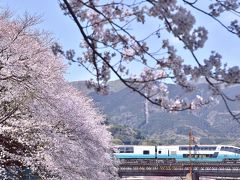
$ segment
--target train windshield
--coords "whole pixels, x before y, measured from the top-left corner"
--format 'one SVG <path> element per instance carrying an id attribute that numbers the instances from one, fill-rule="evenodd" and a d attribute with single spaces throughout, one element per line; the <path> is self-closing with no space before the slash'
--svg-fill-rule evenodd
<path id="1" fill-rule="evenodd" d="M 240 154 L 240 149 L 235 147 L 223 146 L 222 146 L 220 150 L 221 151 L 226 151 L 235 153 Z"/>
<path id="2" fill-rule="evenodd" d="M 133 153 L 134 152 L 134 148 L 132 147 L 119 147 L 118 150 L 119 153 Z"/>

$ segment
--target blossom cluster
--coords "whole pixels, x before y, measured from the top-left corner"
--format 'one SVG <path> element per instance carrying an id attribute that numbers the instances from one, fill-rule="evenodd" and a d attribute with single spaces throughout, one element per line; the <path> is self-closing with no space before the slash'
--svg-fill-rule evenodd
<path id="1" fill-rule="evenodd" d="M 1 93 L 0 104 L 0 139 L 1 137 L 0 147 L 1 179 L 9 179 L 10 174 L 16 179 L 22 179 L 23 171 L 27 169 L 34 174 L 44 179 L 104 179 L 113 177 L 115 172 L 110 149 L 111 136 L 104 124 L 104 116 L 96 109 L 92 100 L 86 97 L 72 87 L 63 79 L 64 67 L 61 56 L 54 55 L 51 49 L 52 43 L 48 34 L 39 32 L 33 27 L 37 22 L 37 19 L 28 15 L 19 21 L 1 14 L 0 18 L 0 89 Z"/>
<path id="2" fill-rule="evenodd" d="M 230 12 L 239 16 L 239 2 L 236 0 L 213 1 L 205 4 L 209 5 L 207 10 L 200 8 L 200 1 L 194 1 L 182 0 L 182 3 L 176 0 L 138 1 L 113 0 L 109 1 L 101 1 L 93 0 L 89 1 L 69 0 L 70 1 L 62 0 L 60 4 L 65 13 L 71 17 L 77 25 L 82 35 L 82 46 L 81 52 L 83 52 L 77 60 L 72 55 L 69 60 L 78 62 L 94 75 L 96 78 L 88 82 L 89 87 L 93 87 L 100 92 L 108 93 L 108 83 L 112 73 L 117 77 L 128 87 L 143 96 L 149 101 L 166 109 L 170 110 L 174 109 L 178 110 L 193 109 L 205 104 L 209 100 L 203 101 L 195 100 L 187 103 L 181 99 L 173 100 L 162 96 L 162 90 L 158 91 L 156 87 L 170 81 L 179 85 L 188 91 L 195 91 L 194 82 L 203 77 L 209 85 L 209 89 L 214 94 L 223 95 L 220 97 L 227 97 L 223 92 L 221 87 L 234 84 L 239 83 L 239 67 L 229 67 L 222 65 L 222 58 L 220 53 L 212 52 L 207 59 L 199 59 L 197 55 L 197 51 L 204 46 L 208 38 L 208 31 L 205 25 L 196 27 L 196 19 L 192 13 L 191 8 L 216 21 L 217 23 L 228 31 L 240 37 L 240 28 L 238 20 L 232 20 L 229 26 L 225 25 L 219 17 L 226 12 Z M 167 39 L 169 34 L 182 43 L 182 48 L 189 52 L 194 62 L 190 65 L 177 53 L 178 45 L 172 44 Z M 133 68 L 137 66 L 142 68 L 143 72 L 135 72 Z M 153 28 L 148 28 L 149 22 L 158 25 Z M 158 47 L 153 47 L 152 40 L 154 40 Z M 159 76 L 159 71 L 164 74 Z M 156 97 L 162 98 L 155 100 Z M 140 30 L 139 27 L 145 30 Z"/>

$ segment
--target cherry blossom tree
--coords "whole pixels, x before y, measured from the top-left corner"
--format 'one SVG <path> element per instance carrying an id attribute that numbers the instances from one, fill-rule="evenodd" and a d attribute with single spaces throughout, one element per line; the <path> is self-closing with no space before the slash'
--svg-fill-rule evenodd
<path id="1" fill-rule="evenodd" d="M 13 178 L 20 179 L 24 176 L 22 171 L 27 169 L 32 172 L 45 179 L 114 179 L 116 170 L 113 164 L 113 158 L 111 152 L 111 136 L 104 124 L 104 116 L 96 109 L 92 100 L 86 97 L 72 87 L 64 80 L 63 75 L 65 67 L 62 61 L 62 57 L 54 55 L 51 50 L 52 42 L 51 38 L 48 33 L 36 30 L 34 27 L 38 22 L 38 18 L 33 17 L 26 15 L 21 18 L 15 19 L 10 16 L 8 12 L 2 12 L 0 16 L 0 88 L 1 94 L 0 105 L 0 147 L 1 151 L 0 156 L 0 179 L 6 179 Z"/>
<path id="2" fill-rule="evenodd" d="M 113 0 L 109 1 L 89 0 L 59 0 L 59 4 L 66 15 L 70 16 L 77 26 L 82 36 L 81 47 L 77 57 L 74 50 L 63 51 L 59 45 L 55 44 L 53 47 L 54 52 L 64 54 L 71 62 L 75 62 L 86 68 L 94 78 L 87 82 L 88 87 L 94 88 L 99 92 L 106 94 L 108 90 L 108 83 L 111 76 L 116 77 L 123 82 L 126 86 L 144 97 L 150 102 L 161 107 L 169 111 L 179 111 L 198 108 L 205 104 L 211 102 L 214 96 L 218 96 L 222 98 L 225 103 L 227 109 L 233 118 L 238 121 L 240 120 L 240 113 L 233 111 L 230 107 L 230 103 L 239 100 L 239 94 L 232 95 L 226 94 L 222 88 L 240 83 L 240 73 L 239 66 L 230 67 L 224 64 L 220 52 L 212 51 L 208 58 L 201 59 L 198 53 L 199 49 L 203 48 L 208 38 L 208 30 L 203 26 L 195 26 L 196 20 L 191 11 L 196 11 L 206 18 L 208 18 L 218 23 L 220 27 L 239 39 L 240 35 L 240 26 L 237 19 L 240 15 L 239 8 L 240 4 L 238 0 L 228 0 L 200 1 L 196 0 L 192 1 L 184 0 L 147 0 L 137 1 Z M 196 88 L 193 82 L 203 77 L 208 84 L 211 95 L 208 97 L 195 96 L 197 98 L 186 101 L 182 98 L 169 98 L 166 83 L 170 81 L 179 85 L 188 91 L 194 91 Z M 178 47 L 169 40 L 172 37 L 182 43 L 182 48 L 190 54 L 193 63 L 189 64 L 177 51 Z M 223 17 L 230 14 L 233 19 L 228 22 L 224 21 Z M 139 73 L 133 70 L 137 67 L 141 67 L 143 71 Z M 154 40 L 155 46 L 151 45 Z"/>

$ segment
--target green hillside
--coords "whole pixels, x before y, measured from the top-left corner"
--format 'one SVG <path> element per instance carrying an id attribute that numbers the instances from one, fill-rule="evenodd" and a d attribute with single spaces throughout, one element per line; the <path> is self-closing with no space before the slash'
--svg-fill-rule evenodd
<path id="1" fill-rule="evenodd" d="M 145 138 L 141 138 L 134 142 L 134 137 L 130 140 L 126 142 L 126 131 L 124 137 L 119 135 L 115 138 L 118 139 L 123 143 L 150 143 L 154 142 L 160 144 L 188 144 L 188 133 L 191 128 L 198 143 L 205 144 L 232 144 L 236 145 L 240 144 L 240 124 L 232 120 L 226 109 L 224 104 L 220 99 L 218 104 L 211 104 L 195 112 L 185 111 L 176 113 L 176 112 L 171 113 L 160 110 L 159 107 L 151 105 L 150 108 L 149 124 L 145 124 L 144 115 L 144 99 L 140 96 L 125 87 L 118 81 L 114 81 L 110 83 L 111 89 L 110 94 L 105 96 L 99 95 L 92 91 L 86 89 L 83 82 L 74 82 L 73 86 L 82 91 L 83 91 L 93 98 L 97 105 L 107 116 L 108 121 L 110 124 L 119 125 L 131 128 L 140 133 Z M 203 83 L 199 83 L 198 86 L 201 91 L 187 94 L 188 99 L 195 98 L 196 94 L 205 95 L 208 93 L 208 89 L 207 85 Z M 171 96 L 180 96 L 185 97 L 186 95 L 184 91 L 178 86 L 171 84 L 169 88 Z M 225 89 L 230 93 L 234 93 L 239 91 L 239 86 L 234 86 L 236 87 Z M 239 104 L 234 104 L 233 108 L 239 109 Z"/>

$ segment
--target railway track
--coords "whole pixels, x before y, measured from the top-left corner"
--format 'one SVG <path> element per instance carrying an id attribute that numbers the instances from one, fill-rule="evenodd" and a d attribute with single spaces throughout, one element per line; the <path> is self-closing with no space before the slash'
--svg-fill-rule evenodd
<path id="1" fill-rule="evenodd" d="M 198 175 L 196 176 L 207 176 L 230 177 L 240 177 L 240 163 L 238 162 L 200 162 L 196 163 L 182 162 L 164 162 L 156 160 L 130 160 L 126 161 L 121 161 L 119 165 L 119 175 L 122 176 L 129 176 L 127 175 L 139 176 L 143 175 L 144 176 L 185 176 L 189 171 L 189 167 L 192 166 L 192 172 L 196 174 Z"/>

